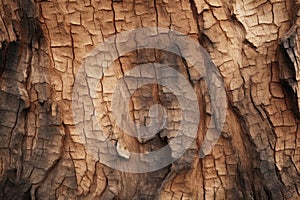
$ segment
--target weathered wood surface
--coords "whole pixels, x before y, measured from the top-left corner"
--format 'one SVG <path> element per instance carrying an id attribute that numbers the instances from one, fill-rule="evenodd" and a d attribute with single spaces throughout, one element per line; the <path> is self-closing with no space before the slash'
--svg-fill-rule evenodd
<path id="1" fill-rule="evenodd" d="M 45 1 L 31 0 L 1 0 L 0 5 L 0 194 L 1 199 L 186 199 L 300 199 L 300 144 L 299 111 L 300 99 L 299 45 L 300 2 L 296 0 L 235 0 L 230 2 L 223 0 L 129 0 L 118 1 L 98 0 L 49 0 Z M 173 164 L 158 171 L 140 174 L 126 173 L 111 169 L 98 162 L 88 153 L 78 137 L 71 110 L 72 90 L 75 76 L 86 55 L 99 43 L 117 33 L 140 27 L 155 27 L 170 28 L 188 35 L 201 43 L 208 52 L 223 77 L 226 89 L 228 105 L 225 125 L 220 138 L 209 155 L 199 160 L 197 151 L 193 151 Z M 109 104 L 117 78 L 132 67 L 145 62 L 157 62 L 173 66 L 187 78 L 193 76 L 193 71 L 187 70 L 187 64 L 179 57 L 165 52 L 150 49 L 133 52 L 120 58 L 114 64 L 114 70 L 107 72 L 101 81 L 102 107 Z M 111 139 L 123 147 L 133 150 L 147 150 L 156 149 L 167 143 L 158 137 L 144 143 L 127 136 L 112 124 L 107 107 L 103 112 L 103 117 L 99 122 L 105 131 L 112 133 Z M 151 102 L 163 99 L 160 88 L 149 85 L 137 91 L 132 101 L 136 116 L 144 113 Z M 199 97 L 201 118 L 196 150 L 198 150 L 205 133 L 210 116 L 207 106 L 209 102 L 203 80 L 194 81 L 190 80 Z M 140 99 L 142 93 L 153 94 L 147 99 Z M 176 102 L 171 100 L 171 106 L 176 107 Z M 136 118 L 137 122 L 143 123 L 142 119 Z M 167 134 L 172 134 L 170 127 Z M 176 122 L 173 127 L 176 132 Z"/>

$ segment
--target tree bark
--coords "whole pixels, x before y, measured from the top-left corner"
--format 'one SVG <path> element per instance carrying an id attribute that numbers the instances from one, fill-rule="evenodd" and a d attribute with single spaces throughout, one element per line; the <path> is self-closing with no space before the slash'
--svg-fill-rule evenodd
<path id="1" fill-rule="evenodd" d="M 299 30 L 300 2 L 296 0 L 235 0 L 230 2 L 223 0 L 124 0 L 120 1 L 98 0 L 18 0 L 14 1 L 2 0 L 0 4 L 0 148 L 0 199 L 194 199 L 300 199 L 300 132 L 299 127 L 300 87 Z M 118 33 L 140 27 L 158 27 L 172 29 L 187 35 L 204 47 L 222 76 L 226 90 L 227 114 L 221 136 L 212 150 L 205 157 L 199 157 L 198 153 L 207 131 L 212 114 L 207 86 L 204 79 L 192 79 L 195 75 L 187 62 L 179 56 L 166 51 L 151 49 L 138 49 L 118 58 L 113 64 L 112 70 L 108 70 L 100 81 L 99 100 L 99 108 L 103 110 L 103 118 L 97 119 L 103 132 L 108 133 L 110 142 L 130 151 L 149 151 L 160 148 L 170 142 L 173 129 L 168 127 L 164 132 L 146 141 L 140 141 L 127 135 L 116 127 L 115 122 L 111 121 L 110 105 L 112 97 L 112 90 L 117 84 L 116 80 L 137 65 L 145 63 L 161 63 L 172 67 L 181 73 L 189 81 L 197 95 L 199 102 L 200 121 L 197 136 L 193 144 L 185 154 L 173 163 L 161 169 L 145 173 L 128 173 L 110 168 L 92 156 L 78 135 L 72 109 L 72 91 L 76 76 L 87 55 L 100 43 Z M 165 93 L 163 88 L 155 84 L 150 84 L 137 90 L 131 100 L 132 117 L 136 123 L 145 123 L 143 116 L 153 102 L 176 106 L 176 101 Z M 150 94 L 147 99 L 141 98 L 145 93 Z M 171 120 L 176 128 L 174 116 Z"/>

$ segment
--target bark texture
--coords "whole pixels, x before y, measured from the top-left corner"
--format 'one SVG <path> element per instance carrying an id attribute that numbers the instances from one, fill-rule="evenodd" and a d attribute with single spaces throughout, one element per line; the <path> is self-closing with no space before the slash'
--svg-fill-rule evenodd
<path id="1" fill-rule="evenodd" d="M 120 1 L 98 0 L 0 0 L 0 187 L 0 199 L 173 199 L 300 199 L 300 131 L 299 126 L 300 90 L 300 58 L 299 27 L 300 21 L 299 0 L 126 0 Z M 197 140 L 184 156 L 171 165 L 158 171 L 141 174 L 122 173 L 105 166 L 92 157 L 78 138 L 71 110 L 72 90 L 75 76 L 83 60 L 94 47 L 105 39 L 117 33 L 139 27 L 155 27 L 170 28 L 188 35 L 201 43 L 208 52 L 223 77 L 227 95 L 228 107 L 225 125 L 220 138 L 210 154 L 200 159 L 197 153 L 205 135 L 211 115 L 209 105 L 210 101 L 204 80 L 195 78 L 197 74 L 179 57 L 169 53 L 152 49 L 134 51 L 114 62 L 114 69 L 106 72 L 100 82 L 99 98 L 103 116 L 99 121 L 103 130 L 110 135 L 110 140 L 122 147 L 134 151 L 143 151 L 156 149 L 166 144 L 176 131 L 176 102 L 171 95 L 167 95 L 162 88 L 155 85 L 148 85 L 136 91 L 131 107 L 134 119 L 138 123 L 144 123 L 143 119 L 134 116 L 144 116 L 151 102 L 162 102 L 174 109 L 172 125 L 167 128 L 165 133 L 155 137 L 149 141 L 140 141 L 128 136 L 116 127 L 111 119 L 109 107 L 113 90 L 117 80 L 128 70 L 141 63 L 150 62 L 164 63 L 177 69 L 190 81 L 198 95 L 201 117 Z"/>

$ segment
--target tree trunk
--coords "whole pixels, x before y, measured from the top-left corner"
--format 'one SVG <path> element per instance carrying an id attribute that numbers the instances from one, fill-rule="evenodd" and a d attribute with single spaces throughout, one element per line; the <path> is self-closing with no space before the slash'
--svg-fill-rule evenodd
<path id="1" fill-rule="evenodd" d="M 300 199 L 300 132 L 299 126 L 300 87 L 299 30 L 300 2 L 296 0 L 277 1 L 273 0 L 235 0 L 230 2 L 223 0 L 123 0 L 119 1 L 99 0 L 18 0 L 14 1 L 2 0 L 0 4 L 1 17 L 0 26 L 0 199 L 201 199 Z M 101 118 L 95 119 L 85 112 L 77 113 L 89 100 L 73 105 L 78 100 L 74 94 L 77 77 L 91 52 L 99 44 L 117 34 L 141 27 L 157 27 L 169 29 L 182 33 L 204 47 L 208 54 L 201 50 L 201 60 L 207 71 L 217 69 L 214 73 L 221 75 L 227 98 L 220 101 L 227 104 L 224 127 L 215 127 L 215 131 L 221 133 L 216 144 L 206 151 L 202 145 L 213 121 L 217 124 L 223 120 L 214 117 L 217 105 L 213 105 L 213 96 L 210 92 L 210 84 L 216 83 L 212 76 L 201 77 L 187 58 L 173 52 L 155 48 L 135 49 L 122 55 L 117 54 L 117 58 L 108 69 L 104 70 L 102 78 L 85 66 L 87 77 L 81 82 L 98 81 L 96 99 Z M 168 121 L 163 130 L 148 139 L 135 138 L 118 126 L 111 111 L 114 88 L 127 72 L 144 63 L 160 63 L 177 70 L 191 86 L 197 97 L 200 115 L 199 128 L 194 140 L 182 156 L 177 155 L 177 150 L 182 144 L 171 144 L 179 130 L 180 112 L 176 97 L 159 84 L 147 84 L 134 91 L 128 103 L 130 118 L 138 124 L 147 124 L 150 118 L 147 114 L 152 104 L 159 103 L 167 109 Z M 113 159 L 112 166 L 101 160 L 115 154 L 100 148 L 96 136 L 81 135 L 82 122 L 76 117 L 84 118 L 84 126 L 104 134 L 106 142 L 112 144 L 121 160 L 120 165 L 130 159 L 134 152 L 151 152 L 167 145 L 169 151 L 165 159 L 181 157 L 170 164 L 152 170 L 144 170 L 138 165 L 133 168 L 119 168 Z M 79 89 L 79 98 L 92 96 L 83 89 Z M 116 45 L 117 53 L 130 42 L 124 40 L 121 46 Z M 120 102 L 124 96 L 119 96 L 117 108 L 121 111 Z M 165 163 L 163 158 L 153 163 Z M 88 73 L 96 76 L 91 80 Z M 197 115 L 191 113 L 192 118 L 196 119 Z M 94 124 L 100 125 L 95 130 Z M 181 84 L 174 81 L 172 85 Z"/>

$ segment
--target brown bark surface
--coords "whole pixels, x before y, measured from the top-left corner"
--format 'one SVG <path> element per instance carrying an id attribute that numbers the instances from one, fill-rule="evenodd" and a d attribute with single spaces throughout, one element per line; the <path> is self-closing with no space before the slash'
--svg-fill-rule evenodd
<path id="1" fill-rule="evenodd" d="M 300 47 L 299 38 L 300 2 L 296 0 L 126 0 L 119 1 L 98 0 L 0 0 L 0 185 L 0 199 L 170 199 L 174 200 L 181 199 L 300 199 L 300 134 L 299 123 L 300 91 Z M 86 147 L 78 137 L 72 111 L 72 89 L 77 71 L 85 58 L 94 47 L 114 34 L 139 27 L 156 27 L 169 28 L 188 35 L 201 44 L 207 51 L 223 78 L 226 90 L 228 106 L 225 124 L 220 138 L 210 154 L 200 159 L 198 153 L 211 118 L 210 101 L 205 84 L 182 58 L 167 52 L 150 49 L 133 51 L 115 61 L 112 70 L 106 71 L 100 82 L 99 99 L 104 117 L 98 120 L 102 129 L 117 146 L 132 151 L 150 151 L 164 146 L 177 130 L 176 125 L 176 101 L 164 93 L 162 88 L 155 85 L 148 85 L 136 91 L 131 102 L 133 119 L 138 123 L 144 123 L 144 119 L 136 116 L 144 116 L 151 102 L 169 102 L 169 107 L 175 110 L 172 118 L 172 125 L 166 128 L 165 136 L 156 136 L 148 141 L 140 141 L 128 136 L 121 130 L 117 128 L 111 118 L 109 107 L 116 82 L 125 72 L 141 63 L 151 62 L 162 63 L 175 68 L 187 78 L 198 95 L 201 117 L 198 133 L 194 145 L 178 160 L 165 168 L 152 172 L 138 174 L 121 172 L 105 166 L 86 151 Z M 140 98 L 148 94 L 147 98 Z"/>

